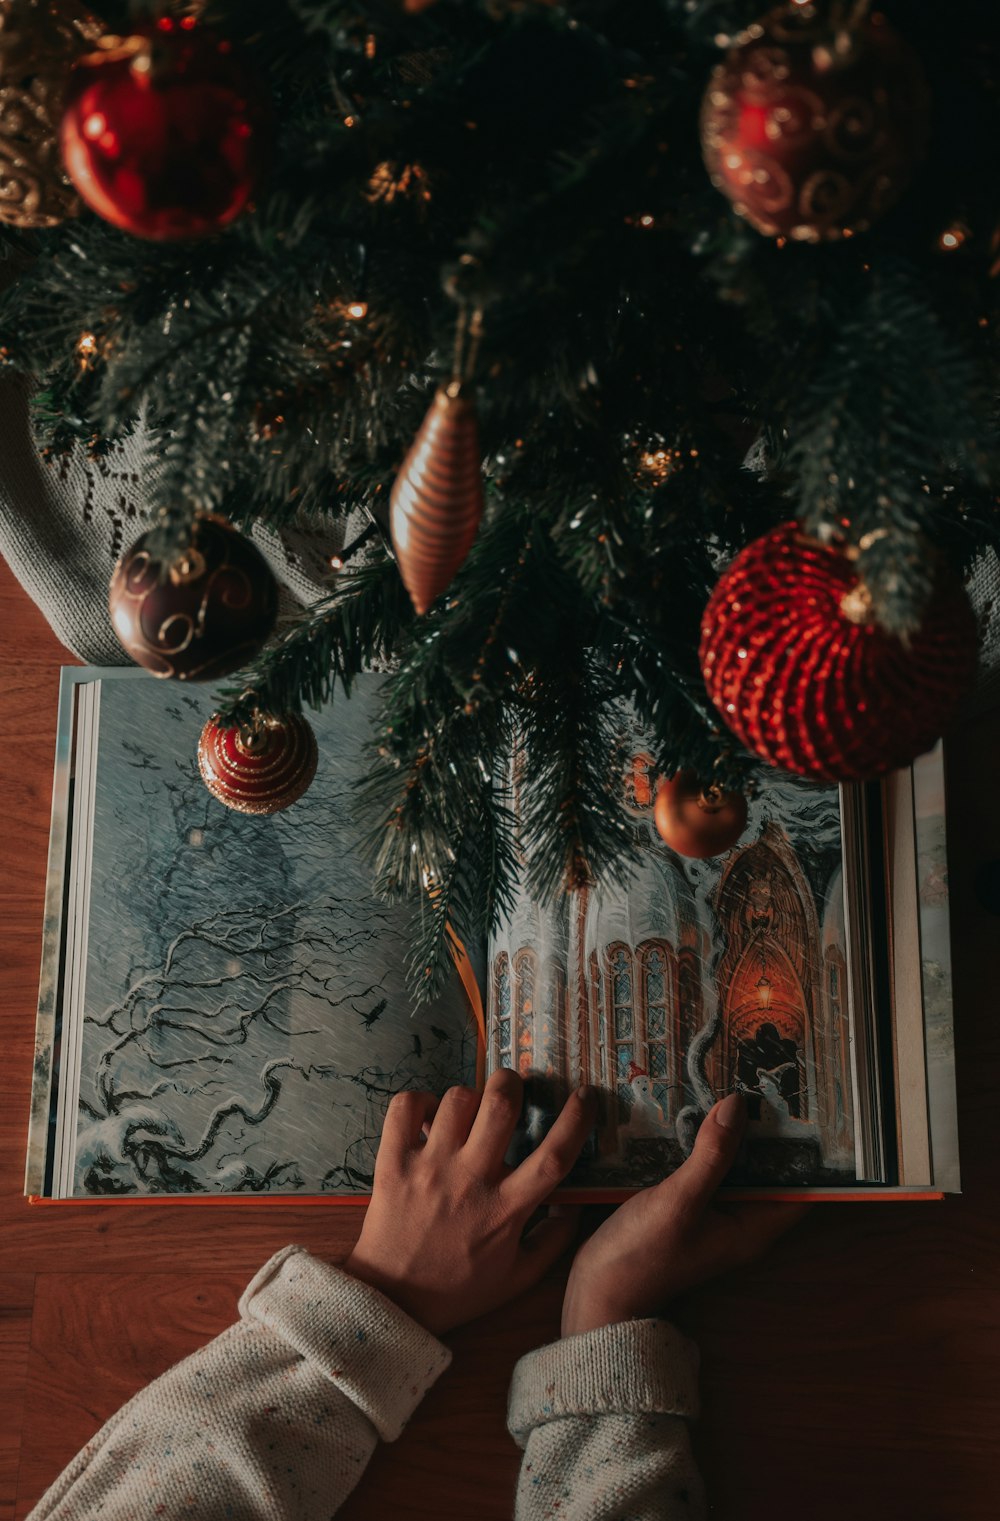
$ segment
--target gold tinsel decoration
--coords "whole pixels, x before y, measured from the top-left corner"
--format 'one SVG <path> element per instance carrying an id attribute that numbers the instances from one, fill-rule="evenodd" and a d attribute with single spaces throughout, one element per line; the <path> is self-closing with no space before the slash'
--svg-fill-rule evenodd
<path id="1" fill-rule="evenodd" d="M 400 574 L 418 614 L 423 614 L 448 586 L 467 556 L 478 530 L 484 507 L 477 422 L 474 407 L 456 380 L 439 389 L 394 482 L 390 500 L 390 528 Z"/>
<path id="2" fill-rule="evenodd" d="M 0 221 L 22 229 L 45 229 L 79 213 L 81 203 L 63 170 L 57 131 L 66 79 L 73 62 L 81 53 L 95 45 L 105 29 L 102 24 L 78 5 L 62 0 L 0 0 Z"/>

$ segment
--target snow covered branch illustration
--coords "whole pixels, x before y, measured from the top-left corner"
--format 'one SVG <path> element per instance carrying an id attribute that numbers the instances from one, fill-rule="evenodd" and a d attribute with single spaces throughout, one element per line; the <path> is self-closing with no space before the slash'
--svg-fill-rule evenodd
<path id="1" fill-rule="evenodd" d="M 468 1028 L 428 1029 L 392 1001 L 393 980 L 378 949 L 387 943 L 382 908 L 328 894 L 315 900 L 231 908 L 208 914 L 172 937 L 158 965 L 135 968 L 119 1001 L 88 1016 L 77 1147 L 78 1186 L 88 1193 L 281 1191 L 369 1188 L 385 1105 L 402 1087 L 447 1087 L 474 1063 L 474 1042 Z"/>

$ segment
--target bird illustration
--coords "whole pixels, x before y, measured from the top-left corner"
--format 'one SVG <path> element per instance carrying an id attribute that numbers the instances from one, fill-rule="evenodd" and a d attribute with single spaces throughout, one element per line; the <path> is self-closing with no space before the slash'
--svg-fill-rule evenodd
<path id="1" fill-rule="evenodd" d="M 429 1027 L 431 1032 L 439 1042 L 450 1038 L 447 1031 L 432 1025 Z"/>
<path id="2" fill-rule="evenodd" d="M 412 1034 L 413 1046 L 413 1054 L 418 1058 L 422 1056 L 422 1043 L 419 1035 L 415 1033 Z"/>
<path id="3" fill-rule="evenodd" d="M 127 740 L 122 740 L 122 746 L 125 751 L 137 758 L 126 763 L 137 769 L 158 771 L 162 768 L 155 763 L 149 755 L 144 752 L 140 746 Z"/>
<path id="4" fill-rule="evenodd" d="M 181 700 L 187 706 L 195 712 L 199 712 L 199 703 L 194 699 L 186 695 L 181 694 Z"/>
<path id="5" fill-rule="evenodd" d="M 387 1006 L 388 998 L 382 998 L 366 1013 L 361 1013 L 357 1011 L 362 1022 L 367 1030 L 370 1030 L 375 1022 L 380 1018 Z"/>

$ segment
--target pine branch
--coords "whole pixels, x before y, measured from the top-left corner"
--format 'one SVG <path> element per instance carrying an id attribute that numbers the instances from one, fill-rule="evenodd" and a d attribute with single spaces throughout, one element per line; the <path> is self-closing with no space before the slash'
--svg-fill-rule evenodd
<path id="1" fill-rule="evenodd" d="M 517 755 L 523 801 L 519 811 L 529 890 L 543 902 L 550 902 L 561 892 L 598 882 L 625 885 L 631 873 L 633 844 L 620 802 L 624 759 L 618 742 L 623 722 L 617 684 L 584 654 L 571 665 L 534 673 L 530 686 L 530 699 L 521 710 Z"/>
<path id="2" fill-rule="evenodd" d="M 943 493 L 957 477 L 979 486 L 989 478 L 989 457 L 982 442 L 989 429 L 981 381 L 975 364 L 942 329 L 908 270 L 890 270 L 872 279 L 867 299 L 844 319 L 841 332 L 803 400 L 793 435 L 790 464 L 796 473 L 802 523 L 812 534 L 843 534 L 860 549 L 859 570 L 874 599 L 877 616 L 886 628 L 903 635 L 916 629 L 934 583 L 934 561 L 926 549 L 944 509 Z"/>
<path id="3" fill-rule="evenodd" d="M 332 594 L 313 605 L 294 627 L 264 651 L 257 661 L 240 674 L 240 686 L 227 688 L 221 693 L 219 710 L 222 722 L 229 726 L 248 721 L 255 706 L 276 715 L 301 711 L 303 704 L 317 709 L 332 699 L 337 682 L 348 697 L 355 677 L 392 660 L 405 641 L 412 614 L 394 562 L 384 549 L 373 549 L 369 563 L 342 571 Z"/>
<path id="4" fill-rule="evenodd" d="M 421 874 L 421 894 L 413 940 L 407 963 L 408 981 L 412 994 L 420 1003 L 439 995 L 453 962 L 452 934 L 463 946 L 485 945 L 487 935 L 498 927 L 501 915 L 513 911 L 518 865 L 515 843 L 514 816 L 492 782 L 483 782 L 475 798 L 470 799 L 466 827 L 452 847 L 441 877 Z"/>

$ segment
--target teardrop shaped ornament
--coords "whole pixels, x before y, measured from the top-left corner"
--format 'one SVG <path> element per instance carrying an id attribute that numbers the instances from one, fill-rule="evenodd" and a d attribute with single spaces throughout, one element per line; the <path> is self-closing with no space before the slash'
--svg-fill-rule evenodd
<path id="1" fill-rule="evenodd" d="M 390 495 L 390 531 L 402 580 L 418 614 L 422 615 L 448 586 L 465 560 L 477 534 L 483 511 L 483 493 L 477 421 L 472 401 L 454 383 L 439 389 L 400 470 Z"/>

